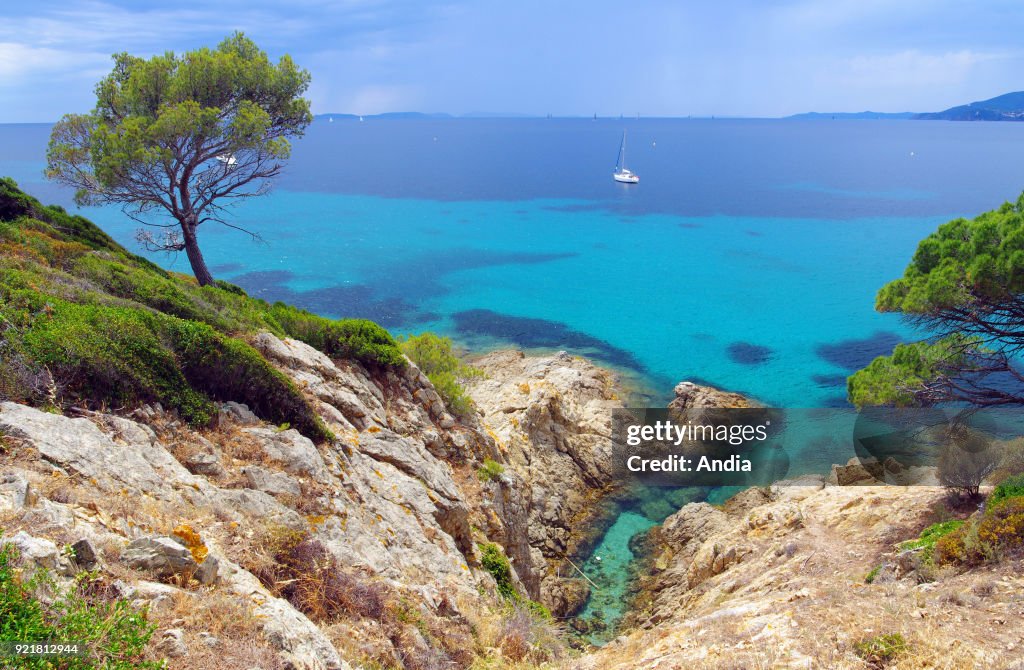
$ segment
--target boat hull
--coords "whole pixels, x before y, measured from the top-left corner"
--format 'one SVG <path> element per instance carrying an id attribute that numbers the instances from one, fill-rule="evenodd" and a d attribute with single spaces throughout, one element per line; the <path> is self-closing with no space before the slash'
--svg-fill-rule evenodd
<path id="1" fill-rule="evenodd" d="M 614 173 L 613 178 L 616 182 L 632 184 L 635 184 L 639 182 L 639 178 L 637 175 L 629 174 L 624 174 Z"/>

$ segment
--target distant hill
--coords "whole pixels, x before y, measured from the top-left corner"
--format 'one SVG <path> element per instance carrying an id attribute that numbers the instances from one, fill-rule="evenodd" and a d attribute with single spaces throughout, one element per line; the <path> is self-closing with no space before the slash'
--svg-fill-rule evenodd
<path id="1" fill-rule="evenodd" d="M 853 113 L 851 112 L 839 112 L 831 113 L 809 112 L 792 115 L 784 118 L 798 120 L 821 119 L 909 119 L 914 117 L 915 113 L 911 112 L 891 113 L 886 113 L 867 111 Z"/>
<path id="2" fill-rule="evenodd" d="M 1004 94 L 987 100 L 975 102 L 950 108 L 941 112 L 916 114 L 913 118 L 920 120 L 990 121 L 1024 121 L 1024 91 Z"/>

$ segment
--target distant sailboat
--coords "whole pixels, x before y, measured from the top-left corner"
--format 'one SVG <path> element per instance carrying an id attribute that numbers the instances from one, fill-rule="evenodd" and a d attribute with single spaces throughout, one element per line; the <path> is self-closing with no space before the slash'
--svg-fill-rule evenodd
<path id="1" fill-rule="evenodd" d="M 626 134 L 624 130 L 617 159 L 616 168 L 612 178 L 617 182 L 634 184 L 639 182 L 639 176 L 633 173 L 625 167 L 625 146 Z"/>
<path id="2" fill-rule="evenodd" d="M 329 123 L 333 123 L 334 121 L 333 117 L 329 117 Z"/>
<path id="3" fill-rule="evenodd" d="M 230 168 L 235 166 L 237 163 L 237 159 L 233 153 L 229 155 L 220 155 L 216 156 L 216 160 L 220 162 Z"/>

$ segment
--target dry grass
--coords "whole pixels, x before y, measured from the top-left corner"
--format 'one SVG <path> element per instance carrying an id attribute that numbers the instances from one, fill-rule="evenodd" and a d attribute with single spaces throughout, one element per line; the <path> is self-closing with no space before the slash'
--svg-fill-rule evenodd
<path id="1" fill-rule="evenodd" d="M 220 668 L 224 670 L 258 668 L 265 670 L 282 670 L 283 666 L 274 648 L 262 633 L 262 625 L 254 616 L 248 603 L 236 595 L 216 589 L 205 589 L 200 593 L 179 593 L 174 597 L 172 606 L 154 613 L 149 617 L 159 626 L 146 652 L 152 661 L 163 657 L 157 649 L 161 631 L 171 628 L 179 628 L 184 632 L 183 640 L 188 653 L 184 657 L 168 659 L 168 670 L 194 670 L 198 668 Z M 211 647 L 200 633 L 209 633 L 218 639 L 217 643 Z"/>

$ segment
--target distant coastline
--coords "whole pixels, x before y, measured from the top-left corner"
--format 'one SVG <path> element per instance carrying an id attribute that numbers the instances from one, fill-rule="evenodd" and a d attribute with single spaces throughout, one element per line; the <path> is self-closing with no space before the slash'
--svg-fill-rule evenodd
<path id="1" fill-rule="evenodd" d="M 809 112 L 792 115 L 782 118 L 786 120 L 815 120 L 826 119 L 859 120 L 863 119 L 868 120 L 906 120 L 914 118 L 917 114 L 912 112 L 886 113 L 882 112 L 864 111 L 862 112 L 834 112 L 830 113 L 822 112 Z"/>

